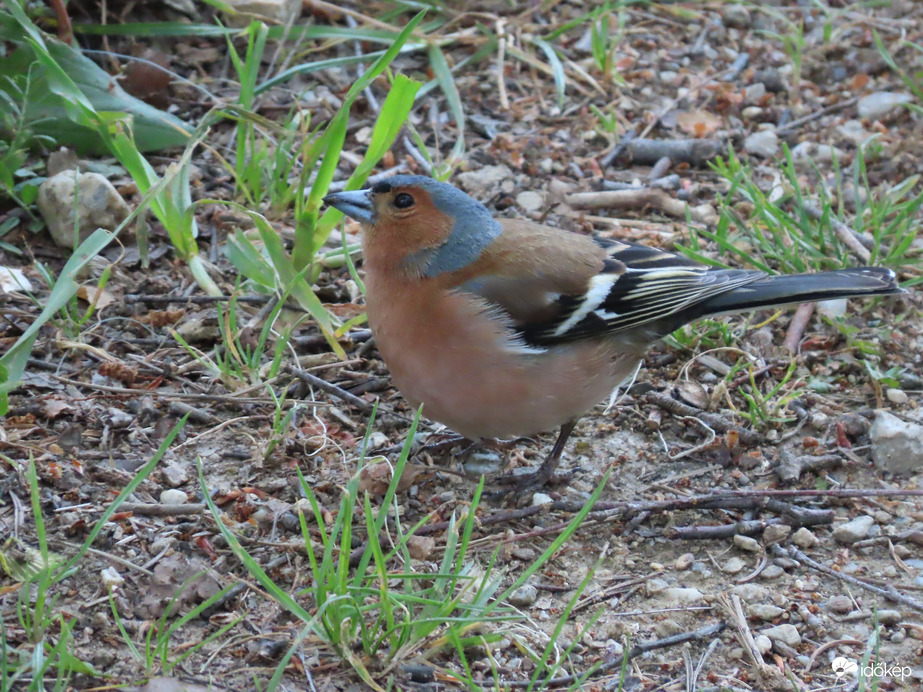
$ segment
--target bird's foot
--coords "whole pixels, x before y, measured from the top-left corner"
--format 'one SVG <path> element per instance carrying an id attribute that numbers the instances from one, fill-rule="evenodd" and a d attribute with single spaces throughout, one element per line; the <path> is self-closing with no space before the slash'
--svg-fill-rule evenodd
<path id="1" fill-rule="evenodd" d="M 476 441 L 457 434 L 451 433 L 443 439 L 434 442 L 425 444 L 419 451 L 433 452 L 440 453 L 456 447 L 462 447 L 453 455 L 459 457 L 477 449 L 486 449 L 500 451 L 508 451 L 513 449 L 518 445 L 524 442 L 535 442 L 534 438 L 520 437 L 509 439 L 485 438 Z"/>
<path id="2" fill-rule="evenodd" d="M 565 471 L 547 473 L 541 468 L 533 472 L 504 475 L 490 481 L 491 485 L 502 487 L 485 494 L 486 499 L 496 500 L 508 497 L 514 494 L 524 499 L 537 491 L 548 490 L 554 487 L 568 485 L 583 469 L 576 467 Z"/>

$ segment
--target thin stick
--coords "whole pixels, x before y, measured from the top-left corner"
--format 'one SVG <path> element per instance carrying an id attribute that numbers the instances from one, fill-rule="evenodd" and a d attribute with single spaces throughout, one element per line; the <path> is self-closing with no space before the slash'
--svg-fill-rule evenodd
<path id="1" fill-rule="evenodd" d="M 792 353 L 797 354 L 802 337 L 813 314 L 815 307 L 815 303 L 811 302 L 799 305 L 792 319 L 783 342 L 783 347 Z"/>
<path id="2" fill-rule="evenodd" d="M 875 242 L 870 239 L 866 238 L 848 226 L 831 215 L 829 221 L 837 236 L 850 250 L 855 255 L 864 263 L 870 262 L 871 258 L 871 253 L 866 244 Z M 805 201 L 802 204 L 802 209 L 812 218 L 816 220 L 822 219 L 823 215 L 822 211 L 812 204 Z"/>
<path id="3" fill-rule="evenodd" d="M 892 586 L 882 588 L 851 576 L 834 570 L 812 559 L 794 546 L 789 546 L 787 555 L 785 550 L 778 546 L 773 546 L 773 553 L 791 557 L 815 570 L 836 578 L 847 583 L 866 589 L 883 597 L 923 613 L 923 604 L 916 600 L 899 592 Z"/>
<path id="4" fill-rule="evenodd" d="M 499 18 L 496 23 L 496 32 L 498 37 L 497 58 L 497 70 L 498 92 L 501 110 L 507 111 L 510 109 L 510 105 L 505 82 L 505 59 L 507 36 L 505 30 L 505 19 Z"/>

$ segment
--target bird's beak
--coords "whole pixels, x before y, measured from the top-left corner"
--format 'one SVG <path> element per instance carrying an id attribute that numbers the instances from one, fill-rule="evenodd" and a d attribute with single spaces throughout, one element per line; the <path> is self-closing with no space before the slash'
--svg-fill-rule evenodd
<path id="1" fill-rule="evenodd" d="M 346 215 L 362 223 L 373 223 L 374 217 L 374 210 L 371 198 L 371 189 L 362 189 L 364 190 L 348 191 L 331 194 L 323 198 L 324 202 L 342 212 Z"/>

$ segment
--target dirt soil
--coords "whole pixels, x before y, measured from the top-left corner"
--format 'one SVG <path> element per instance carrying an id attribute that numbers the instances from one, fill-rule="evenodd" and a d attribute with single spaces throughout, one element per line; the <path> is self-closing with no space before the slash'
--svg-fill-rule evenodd
<path id="1" fill-rule="evenodd" d="M 923 500 L 918 491 L 923 465 L 897 476 L 873 462 L 869 428 L 882 408 L 909 422 L 923 422 L 923 299 L 915 289 L 893 300 L 850 304 L 847 332 L 816 312 L 803 329 L 793 379 L 783 381 L 792 358 L 782 346 L 795 310 L 723 318 L 724 329 L 690 331 L 690 343 L 657 345 L 630 392 L 581 420 L 562 464 L 578 472 L 518 513 L 511 499 L 483 503 L 475 532 L 471 560 L 482 567 L 499 543 L 499 561 L 511 581 L 544 550 L 609 471 L 597 511 L 512 600 L 526 618 L 512 631 L 540 652 L 584 576 L 595 570 L 556 643 L 556 656 L 576 641 L 562 674 L 620 658 L 624 649 L 657 641 L 656 648 L 633 651 L 624 690 L 856 689 L 852 676 L 834 674 L 833 659 L 861 660 L 878 625 L 877 661 L 890 667 L 878 689 L 923 689 Z M 277 584 L 294 594 L 311 579 L 294 507 L 302 497 L 295 469 L 302 471 L 327 512 L 336 512 L 343 488 L 355 472 L 369 411 L 284 375 L 272 387 L 303 406 L 271 454 L 273 405 L 264 388 L 231 390 L 175 342 L 173 329 L 206 354 L 222 343 L 216 307 L 192 302 L 201 293 L 153 220 L 151 266 L 143 269 L 130 242 L 93 265 L 88 284 L 112 261 L 107 305 L 76 331 L 62 320 L 42 330 L 23 386 L 13 393 L 0 440 L 0 526 L 25 548 L 37 545 L 25 469 L 31 457 L 39 470 L 41 508 L 53 552 L 70 556 L 105 508 L 186 412 L 190 420 L 159 466 L 104 528 L 76 573 L 60 586 L 56 608 L 75 620 L 76 653 L 107 676 L 74 680 L 77 689 L 145 680 L 116 627 L 100 574 L 111 567 L 124 579 L 115 601 L 128 632 L 140 641 L 184 581 L 194 579 L 174 607 L 181 614 L 238 579 L 245 587 L 173 634 L 179 652 L 240 615 L 244 622 L 181 663 L 173 677 L 227 689 L 252 689 L 254 677 L 265 683 L 300 626 L 254 584 L 202 507 L 196 462 L 227 523 Z M 656 207 L 578 210 L 563 202 L 565 194 L 598 190 L 609 183 L 649 182 L 652 165 L 631 158 L 625 133 L 668 142 L 693 137 L 733 146 L 768 190 L 781 164 L 743 143 L 752 133 L 772 131 L 793 149 L 805 142 L 838 149 L 838 165 L 848 171 L 856 153 L 855 127 L 877 135 L 881 154 L 867 163 L 872 190 L 885 189 L 921 171 L 923 131 L 921 116 L 903 107 L 861 118 L 858 98 L 908 89 L 878 53 L 873 31 L 892 49 L 903 38 L 923 44 L 923 4 L 899 0 L 877 9 L 830 1 L 832 40 L 824 41 L 826 19 L 813 5 L 782 8 L 786 17 L 805 20 L 800 79 L 778 35 L 791 29 L 768 13 L 720 2 L 641 5 L 624 10 L 624 34 L 612 54 L 613 80 L 593 66 L 586 23 L 560 38 L 567 62 L 567 91 L 559 105 L 551 76 L 506 51 L 503 90 L 498 88 L 497 55 L 458 71 L 456 81 L 467 114 L 466 155 L 450 179 L 502 216 L 524 216 L 580 232 L 668 247 L 688 239 L 687 221 Z M 414 414 L 392 387 L 367 331 L 359 328 L 343 341 L 349 360 L 337 360 L 308 320 L 294 338 L 301 368 L 381 408 L 371 445 L 393 461 Z M 398 498 L 406 527 L 429 515 L 435 523 L 465 511 L 480 474 L 538 465 L 554 441 L 551 433 L 507 451 L 467 455 L 422 450 L 411 460 L 425 469 Z M 111 38 L 112 52 L 154 55 L 180 75 L 205 81 L 218 96 L 233 97 L 223 39 Z M 584 14 L 590 3 L 478 3 L 460 14 L 451 30 L 476 38 L 475 24 L 505 19 L 509 44 L 544 58 L 528 38 Z M 272 119 L 286 113 L 298 94 L 318 123 L 331 114 L 356 72 L 337 69 L 301 77 L 262 96 L 259 111 Z M 310 638 L 289 665 L 284 689 L 365 689 L 350 665 Z M 690 203 L 711 221 L 729 183 L 694 160 L 655 172 L 680 181 L 667 195 Z M 467 662 L 489 688 L 529 678 L 533 665 L 509 636 L 490 650 L 472 650 Z M 239 213 L 201 208 L 201 246 L 227 294 L 233 293 L 236 274 L 222 253 L 227 233 L 247 223 Z M 434 158 L 446 159 L 459 133 L 437 88 L 419 101 L 412 117 Z M 234 183 L 214 153 L 233 149 L 230 125 L 196 153 L 195 196 L 230 199 Z M 6 235 L 25 255 L 0 252 L 3 266 L 21 266 L 39 287 L 38 260 L 57 273 L 67 256 L 44 233 Z M 18 294 L 3 295 L 2 344 L 11 344 L 41 308 Z M 353 309 L 356 288 L 345 269 L 326 271 L 316 282 L 323 301 Z M 175 80 L 156 93 L 192 124 L 211 105 Z M 805 195 L 816 200 L 819 177 L 834 183 L 832 157 L 813 148 L 801 173 Z M 25 642 L 8 578 L 0 595 L 7 640 L 15 647 Z M 356 152 L 376 113 L 363 98 L 354 108 L 347 148 Z M 779 408 L 757 426 L 740 416 L 754 387 Z M 427 172 L 399 138 L 386 165 Z M 401 55 L 395 68 L 426 81 L 425 53 Z M 398 689 L 457 689 L 449 680 L 415 682 L 403 671 L 392 684 Z M 408 568 L 435 571 L 446 535 L 435 532 L 435 545 Z M 919 80 L 920 55 L 905 47 L 894 58 Z M 457 64 L 480 44 L 448 41 L 445 52 Z M 618 666 L 583 689 L 618 689 Z M 162 9 L 136 6 L 125 20 L 163 19 Z M 615 117 L 622 140 L 603 128 L 591 105 Z M 724 374 L 745 352 L 755 365 L 726 381 Z M 180 491 L 199 508 L 180 515 L 169 492 Z M 309 58 L 350 54 L 356 46 L 345 41 Z M 138 200 L 126 175 L 111 178 L 130 203 Z M 74 6 L 75 21 L 99 21 L 86 3 Z M 317 23 L 345 21 L 317 8 L 304 14 Z M 273 219 L 284 238 L 291 238 L 291 217 Z M 441 671 L 459 670 L 457 659 L 430 660 Z M 346 180 L 356 161 L 347 155 L 335 179 Z M 356 3 L 352 9 L 375 17 L 376 3 Z M 241 325 L 262 306 L 241 305 Z M 688 644 L 664 638 L 699 632 Z M 903 279 L 919 276 L 918 265 L 907 264 Z M 884 386 L 874 373 L 893 373 Z"/>

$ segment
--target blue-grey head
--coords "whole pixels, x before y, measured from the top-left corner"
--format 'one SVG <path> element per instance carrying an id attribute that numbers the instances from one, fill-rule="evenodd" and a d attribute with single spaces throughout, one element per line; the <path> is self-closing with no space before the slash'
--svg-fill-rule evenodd
<path id="1" fill-rule="evenodd" d="M 367 242 L 377 241 L 398 243 L 407 250 L 404 268 L 423 276 L 431 277 L 461 269 L 477 259 L 484 248 L 501 233 L 501 227 L 485 206 L 454 186 L 423 176 L 398 175 L 385 179 L 368 189 L 331 194 L 324 198 L 325 202 L 363 224 L 366 233 L 371 234 Z"/>

